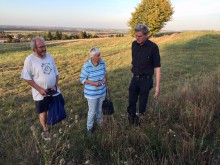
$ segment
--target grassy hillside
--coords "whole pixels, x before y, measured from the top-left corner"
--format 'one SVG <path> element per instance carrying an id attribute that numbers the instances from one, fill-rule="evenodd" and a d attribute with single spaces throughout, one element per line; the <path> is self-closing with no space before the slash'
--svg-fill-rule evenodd
<path id="1" fill-rule="evenodd" d="M 30 88 L 24 81 L 19 78 L 25 57 L 31 53 L 28 44 L 0 44 L 0 113 L 0 164 L 43 164 L 51 161 L 55 164 L 63 160 L 67 163 L 75 162 L 82 164 L 89 160 L 93 164 L 184 164 L 211 163 L 219 161 L 220 133 L 218 126 L 220 122 L 219 112 L 220 106 L 220 76 L 220 32 L 197 32 L 193 31 L 169 35 L 151 39 L 159 45 L 161 54 L 162 66 L 161 95 L 158 100 L 150 99 L 148 107 L 149 111 L 148 116 L 142 120 L 141 128 L 129 127 L 127 123 L 126 111 L 128 95 L 128 88 L 131 77 L 131 53 L 130 48 L 133 38 L 129 37 L 80 40 L 48 43 L 47 51 L 54 57 L 60 74 L 60 87 L 66 101 L 66 108 L 70 125 L 68 128 L 60 125 L 51 128 L 51 141 L 45 141 L 41 139 L 38 118 L 34 110 L 34 105 L 31 94 Z M 115 113 L 102 127 L 97 129 L 92 139 L 87 139 L 85 131 L 87 108 L 87 102 L 83 96 L 83 87 L 79 82 L 79 75 L 83 64 L 88 58 L 88 50 L 93 46 L 98 46 L 102 52 L 102 57 L 107 64 L 108 82 L 111 92 L 111 96 L 115 106 Z M 80 115 L 80 120 L 76 124 L 75 115 Z"/>

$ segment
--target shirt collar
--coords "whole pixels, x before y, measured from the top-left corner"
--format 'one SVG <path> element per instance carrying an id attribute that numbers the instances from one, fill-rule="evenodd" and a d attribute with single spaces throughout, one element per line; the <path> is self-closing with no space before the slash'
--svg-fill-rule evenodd
<path id="1" fill-rule="evenodd" d="M 145 44 L 141 45 L 138 43 L 137 42 L 136 40 L 136 44 L 141 46 L 146 45 L 147 45 L 149 40 L 148 39 L 143 43 Z"/>

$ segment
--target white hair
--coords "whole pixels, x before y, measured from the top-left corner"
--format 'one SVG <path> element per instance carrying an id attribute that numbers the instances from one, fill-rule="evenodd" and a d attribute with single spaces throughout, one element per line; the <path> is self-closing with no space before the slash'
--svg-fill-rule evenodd
<path id="1" fill-rule="evenodd" d="M 101 51 L 96 47 L 92 47 L 89 52 L 90 56 L 90 57 L 94 57 L 96 55 L 100 55 L 101 53 Z"/>
<path id="2" fill-rule="evenodd" d="M 137 32 L 142 32 L 143 35 L 147 35 L 149 33 L 149 29 L 147 25 L 142 24 L 138 24 L 135 28 L 134 31 Z"/>
<path id="3" fill-rule="evenodd" d="M 45 46 L 46 42 L 45 44 L 45 39 L 43 37 L 39 36 L 36 36 L 38 37 L 33 38 L 30 43 L 31 50 L 34 50 L 36 47 L 36 40 L 39 40 L 37 39 L 41 40 L 44 44 Z"/>

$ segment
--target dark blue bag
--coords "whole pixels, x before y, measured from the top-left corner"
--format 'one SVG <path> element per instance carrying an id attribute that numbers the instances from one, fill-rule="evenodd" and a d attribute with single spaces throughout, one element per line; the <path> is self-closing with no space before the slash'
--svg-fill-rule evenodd
<path id="1" fill-rule="evenodd" d="M 102 109 L 103 115 L 112 115 L 114 112 L 114 106 L 112 101 L 111 100 L 109 87 L 107 85 L 106 90 L 106 96 L 104 102 L 103 100 Z"/>
<path id="2" fill-rule="evenodd" d="M 63 94 L 60 94 L 56 96 L 51 96 L 51 104 L 50 102 L 47 118 L 47 124 L 49 125 L 53 125 L 65 119 L 66 117 L 66 112 L 64 107 L 65 103 L 64 99 L 62 95 Z"/>

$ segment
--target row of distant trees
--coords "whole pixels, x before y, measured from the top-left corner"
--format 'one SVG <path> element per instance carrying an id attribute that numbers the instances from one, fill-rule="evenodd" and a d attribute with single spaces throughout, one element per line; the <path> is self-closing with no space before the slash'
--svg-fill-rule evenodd
<path id="1" fill-rule="evenodd" d="M 45 38 L 45 40 L 49 41 L 54 40 L 61 40 L 78 39 L 94 38 L 107 37 L 124 37 L 124 34 L 115 34 L 99 35 L 95 34 L 93 35 L 85 31 L 81 31 L 77 33 L 67 34 L 60 31 L 53 32 L 49 31 L 49 32 L 38 33 L 24 34 L 20 34 L 14 35 L 6 34 L 2 31 L 1 33 L 0 31 L 0 40 L 4 40 L 5 43 L 9 43 L 24 42 L 30 41 L 33 38 L 37 36 L 41 36 Z"/>
<path id="2" fill-rule="evenodd" d="M 90 33 L 86 33 L 86 31 L 81 31 L 78 33 L 73 34 L 69 35 L 66 34 L 61 32 L 62 31 L 56 31 L 55 34 L 51 34 L 53 33 L 49 31 L 48 33 L 44 33 L 42 36 L 47 40 L 62 40 L 73 39 L 77 39 L 92 38 L 97 38 L 99 37 L 95 34 L 96 35 L 91 35 Z"/>

